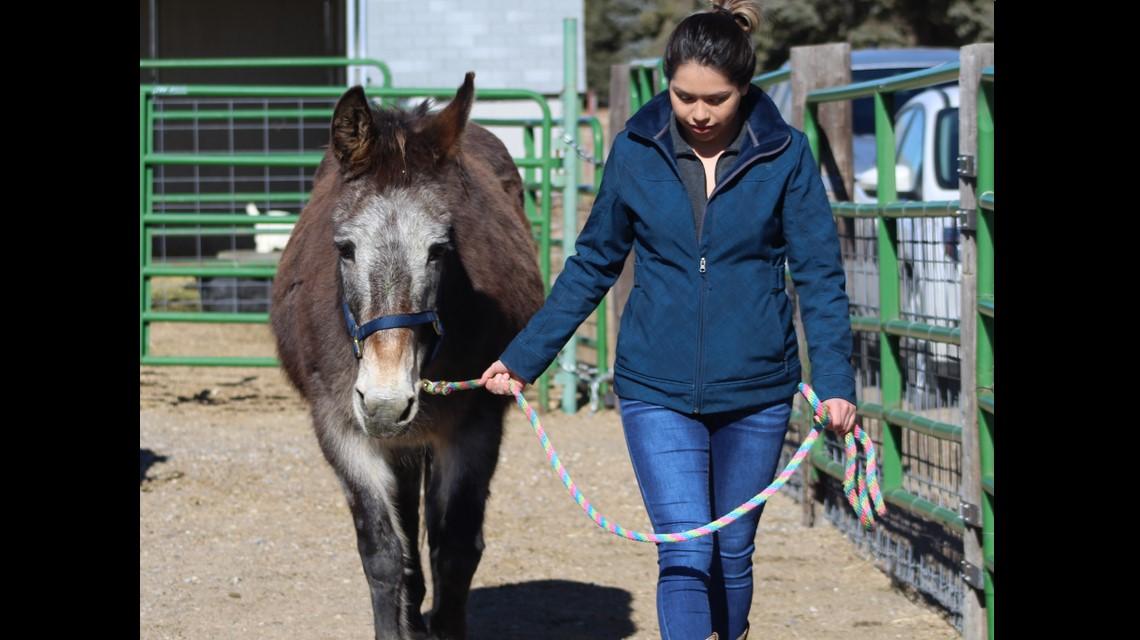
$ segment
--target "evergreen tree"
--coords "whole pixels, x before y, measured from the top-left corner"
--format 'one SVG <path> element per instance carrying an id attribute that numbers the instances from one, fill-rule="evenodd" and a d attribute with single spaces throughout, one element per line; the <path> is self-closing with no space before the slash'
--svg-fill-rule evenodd
<path id="1" fill-rule="evenodd" d="M 849 42 L 854 49 L 881 47 L 958 47 L 977 42 L 993 42 L 993 0 L 797 0 L 760 0 L 763 22 L 755 35 L 758 64 L 757 73 L 776 69 L 789 59 L 790 47 L 833 42 Z M 709 4 L 694 0 L 585 0 L 587 85 L 596 91 L 603 102 L 608 102 L 610 65 L 641 58 L 654 58 L 662 55 L 668 35 L 683 18 Z"/>

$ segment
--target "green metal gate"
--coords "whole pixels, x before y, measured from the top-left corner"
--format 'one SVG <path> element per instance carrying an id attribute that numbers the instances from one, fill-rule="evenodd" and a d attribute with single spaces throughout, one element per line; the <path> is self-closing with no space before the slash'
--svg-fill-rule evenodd
<path id="1" fill-rule="evenodd" d="M 188 85 L 140 85 L 140 365 L 277 366 L 276 358 L 153 353 L 149 328 L 160 323 L 265 324 L 268 320 L 268 290 L 276 269 L 276 253 L 254 255 L 248 248 L 276 234 L 287 234 L 307 201 L 313 172 L 322 157 L 332 110 L 344 87 Z M 562 189 L 556 172 L 562 163 L 552 145 L 553 120 L 545 97 L 525 90 L 477 89 L 476 100 L 522 100 L 534 103 L 542 116 L 528 119 L 473 119 L 484 126 L 519 127 L 523 132 L 525 154 L 514 161 L 523 172 L 525 208 L 537 242 L 544 289 L 549 294 L 550 282 L 551 213 L 553 192 Z M 366 87 L 366 94 L 384 104 L 415 98 L 451 98 L 455 89 L 392 88 L 387 66 L 375 59 L 279 58 L 274 59 L 140 60 L 140 69 L 318 66 L 366 66 L 379 69 L 384 85 Z M 154 283 L 175 278 L 196 280 L 199 293 L 197 304 L 180 304 L 154 295 Z M 605 374 L 608 362 L 604 299 L 596 316 L 596 337 L 583 340 L 597 351 L 597 374 Z M 208 283 L 233 296 L 219 309 L 205 304 Z M 578 125 L 589 127 L 599 157 L 602 146 L 601 126 L 596 118 L 581 118 Z M 593 179 L 578 190 L 595 193 L 602 172 L 600 157 L 591 168 Z M 172 244 L 189 238 L 197 245 L 186 256 L 167 250 Z M 285 215 L 266 217 L 248 215 L 242 207 L 282 211 Z M 546 406 L 549 378 L 544 374 L 538 382 L 541 407 Z M 270 138 L 295 136 L 297 142 L 285 151 Z M 255 288 L 262 297 L 247 300 L 242 293 Z"/>

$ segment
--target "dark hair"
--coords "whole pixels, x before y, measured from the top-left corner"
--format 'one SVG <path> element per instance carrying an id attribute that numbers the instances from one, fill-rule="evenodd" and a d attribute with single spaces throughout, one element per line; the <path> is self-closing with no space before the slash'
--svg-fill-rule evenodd
<path id="1" fill-rule="evenodd" d="M 759 21 L 759 6 L 754 0 L 719 0 L 712 3 L 712 8 L 707 11 L 691 15 L 682 21 L 671 34 L 665 47 L 664 66 L 666 78 L 671 80 L 677 68 L 689 61 L 714 68 L 725 74 L 734 85 L 743 86 L 750 83 L 756 66 L 756 58 L 749 35 Z"/>

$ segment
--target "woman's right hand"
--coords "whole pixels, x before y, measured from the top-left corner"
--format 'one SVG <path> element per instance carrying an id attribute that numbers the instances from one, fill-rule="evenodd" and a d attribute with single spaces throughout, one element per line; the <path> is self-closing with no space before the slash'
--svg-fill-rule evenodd
<path id="1" fill-rule="evenodd" d="M 500 360 L 496 360 L 481 376 L 480 382 L 488 391 L 501 395 L 514 395 L 514 391 L 522 392 L 527 383 L 508 369 Z"/>

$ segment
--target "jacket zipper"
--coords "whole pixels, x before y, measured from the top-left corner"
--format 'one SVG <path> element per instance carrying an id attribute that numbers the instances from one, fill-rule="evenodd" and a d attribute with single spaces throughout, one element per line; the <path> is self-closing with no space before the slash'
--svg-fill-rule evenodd
<path id="1" fill-rule="evenodd" d="M 703 310 L 705 297 L 707 264 L 706 257 L 702 256 L 699 263 L 700 282 L 698 312 L 697 356 L 696 361 L 695 390 L 693 413 L 698 415 L 701 411 L 703 400 L 703 382 L 702 377 L 703 365 Z"/>
<path id="2" fill-rule="evenodd" d="M 693 414 L 699 414 L 703 408 L 703 325 L 705 296 L 707 287 L 707 260 L 703 254 L 700 258 L 698 270 L 701 278 L 698 302 L 698 327 L 694 401 Z M 707 201 L 701 236 L 705 235 L 710 224 L 709 206 L 712 200 L 720 191 L 722 186 L 729 182 L 757 160 L 779 153 L 787 147 L 791 140 L 790 134 L 787 139 L 780 147 L 768 152 L 756 154 L 748 158 L 738 166 L 724 179 L 715 186 Z M 697 237 L 698 253 L 702 252 L 702 237 Z"/>

